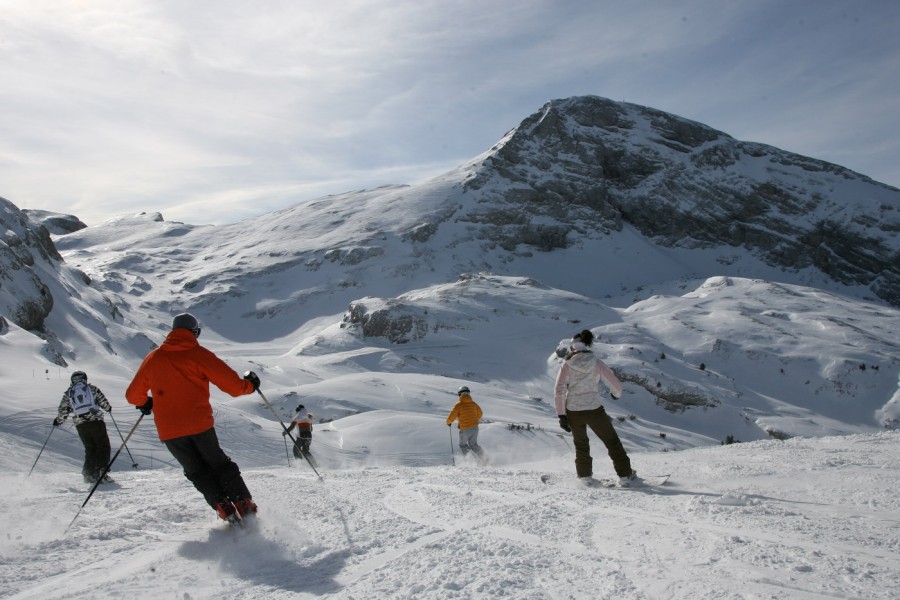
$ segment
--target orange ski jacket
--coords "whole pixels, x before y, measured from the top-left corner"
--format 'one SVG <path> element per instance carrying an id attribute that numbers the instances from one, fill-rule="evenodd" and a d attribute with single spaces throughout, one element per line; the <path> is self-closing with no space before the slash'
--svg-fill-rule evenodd
<path id="1" fill-rule="evenodd" d="M 475 403 L 471 396 L 467 394 L 462 394 L 448 416 L 446 422 L 450 426 L 454 420 L 459 419 L 458 428 L 463 430 L 477 427 L 483 414 L 482 410 L 479 405 Z"/>
<path id="2" fill-rule="evenodd" d="M 224 392 L 234 397 L 254 392 L 253 384 L 240 376 L 213 353 L 200 345 L 192 332 L 187 329 L 179 328 L 171 331 L 161 346 L 153 350 L 146 356 L 125 393 L 128 403 L 138 406 L 146 404 L 148 391 L 153 397 L 153 413 L 160 440 L 165 441 L 171 439 L 204 432 L 214 426 L 214 418 L 210 400 L 209 383 L 211 382 Z"/>

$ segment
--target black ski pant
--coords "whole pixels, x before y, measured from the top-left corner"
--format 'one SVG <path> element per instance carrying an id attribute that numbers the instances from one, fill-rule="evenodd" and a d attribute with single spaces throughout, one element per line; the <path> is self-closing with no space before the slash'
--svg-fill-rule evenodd
<path id="1" fill-rule="evenodd" d="M 76 430 L 83 444 L 85 451 L 85 457 L 82 471 L 83 477 L 96 479 L 109 464 L 111 453 L 111 448 L 105 424 L 101 419 L 94 421 L 85 421 L 76 425 Z"/>
<path id="2" fill-rule="evenodd" d="M 251 495 L 241 475 L 238 465 L 231 460 L 221 448 L 214 427 L 201 433 L 163 441 L 165 445 L 182 466 L 186 477 L 204 497 L 207 503 L 214 508 L 218 502 L 227 499 L 233 501 L 243 499 L 250 499 Z"/>
<path id="3" fill-rule="evenodd" d="M 294 446 L 293 453 L 295 457 L 299 459 L 304 457 L 305 454 L 309 453 L 312 437 L 312 432 L 308 430 L 298 429 L 297 436 L 297 440 Z"/>
<path id="4" fill-rule="evenodd" d="M 605 445 L 616 472 L 619 477 L 630 475 L 632 470 L 629 458 L 613 426 L 610 418 L 602 406 L 596 410 L 576 411 L 567 410 L 568 421 L 571 429 L 576 452 L 575 462 L 577 477 L 588 477 L 592 475 L 592 458 L 590 454 L 590 443 L 587 431 L 588 426 L 596 434 Z"/>

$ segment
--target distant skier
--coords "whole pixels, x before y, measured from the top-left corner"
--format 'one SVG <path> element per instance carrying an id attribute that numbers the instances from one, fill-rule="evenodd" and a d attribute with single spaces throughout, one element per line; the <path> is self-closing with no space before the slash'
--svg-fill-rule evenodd
<path id="1" fill-rule="evenodd" d="M 201 329 L 196 318 L 187 312 L 174 317 L 172 329 L 161 346 L 153 350 L 146 356 L 125 393 L 127 401 L 147 415 L 153 413 L 159 437 L 184 469 L 184 473 L 221 519 L 231 522 L 257 512 L 257 508 L 236 464 L 222 451 L 215 431 L 213 412 L 210 404 L 209 382 L 233 397 L 252 393 L 259 388 L 260 380 L 256 374 L 248 371 L 243 379 L 222 360 L 197 342 Z"/>
<path id="2" fill-rule="evenodd" d="M 310 452 L 310 447 L 312 438 L 313 422 L 314 415 L 308 412 L 304 405 L 298 405 L 296 409 L 296 414 L 286 431 L 282 431 L 282 435 L 285 436 L 296 427 L 297 429 L 297 440 L 294 446 L 293 453 L 296 458 L 301 459 Z"/>
<path id="3" fill-rule="evenodd" d="M 576 453 L 575 462 L 577 475 L 586 486 L 592 484 L 592 462 L 587 426 L 599 437 L 606 447 L 621 485 L 626 485 L 638 475 L 631 467 L 630 460 L 604 408 L 598 383 L 602 382 L 609 391 L 613 399 L 620 399 L 622 392 L 622 385 L 613 372 L 590 351 L 594 336 L 590 330 L 583 330 L 572 338 L 569 352 L 557 376 L 555 386 L 555 404 L 560 426 L 564 430 L 572 433 Z"/>
<path id="4" fill-rule="evenodd" d="M 459 447 L 464 455 L 471 451 L 482 459 L 484 455 L 483 449 L 478 444 L 479 421 L 483 415 L 482 409 L 472 398 L 468 386 L 461 386 L 457 393 L 459 398 L 446 419 L 447 426 L 451 426 L 454 421 L 458 419 L 459 437 Z"/>
<path id="5" fill-rule="evenodd" d="M 53 421 L 54 426 L 60 426 L 70 413 L 74 413 L 73 420 L 85 451 L 85 457 L 82 469 L 83 478 L 86 483 L 96 483 L 110 461 L 111 447 L 101 409 L 107 412 L 111 412 L 111 406 L 103 393 L 97 386 L 88 383 L 87 374 L 83 371 L 75 371 L 70 378 L 70 385 L 64 393 L 58 408 L 58 415 Z M 100 483 L 109 483 L 113 481 L 107 472 Z"/>

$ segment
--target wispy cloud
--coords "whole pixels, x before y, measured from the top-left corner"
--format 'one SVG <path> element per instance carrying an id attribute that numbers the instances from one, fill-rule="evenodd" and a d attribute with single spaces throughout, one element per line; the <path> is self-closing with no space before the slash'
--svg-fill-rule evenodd
<path id="1" fill-rule="evenodd" d="M 348 1 L 333 3 L 282 0 L 253 4 L 235 0 L 189 2 L 138 0 L 0 0 L 0 125 L 0 194 L 21 206 L 73 213 L 91 224 L 124 212 L 161 211 L 166 218 L 195 222 L 230 222 L 318 195 L 381 184 L 415 182 L 476 155 L 549 99 L 588 93 L 645 104 L 701 121 L 734 135 L 840 163 L 888 183 L 900 185 L 898 157 L 900 44 L 893 32 L 900 19 L 900 8 L 893 3 L 805 2 L 585 2 L 536 0 L 518 2 Z"/>

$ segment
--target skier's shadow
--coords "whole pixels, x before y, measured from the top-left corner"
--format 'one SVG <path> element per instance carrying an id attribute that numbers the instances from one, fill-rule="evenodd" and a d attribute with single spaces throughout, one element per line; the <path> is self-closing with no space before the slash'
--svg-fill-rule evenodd
<path id="1" fill-rule="evenodd" d="M 349 550 L 333 551 L 312 562 L 308 562 L 301 556 L 295 556 L 285 547 L 267 539 L 259 531 L 217 529 L 210 532 L 208 541 L 185 541 L 178 551 L 179 555 L 188 559 L 203 561 L 218 560 L 223 571 L 241 579 L 269 587 L 278 588 L 291 592 L 303 592 L 321 594 L 336 592 L 342 586 L 334 579 L 341 571 L 348 557 L 353 553 Z"/>
<path id="2" fill-rule="evenodd" d="M 792 504 L 825 506 L 828 504 L 801 500 L 791 500 L 758 494 L 745 493 L 711 492 L 692 490 L 680 487 L 676 484 L 668 483 L 662 486 L 636 487 L 627 491 L 632 492 L 642 492 L 648 494 L 670 496 L 685 495 L 710 498 L 718 500 L 722 500 L 721 504 L 741 505 L 745 500 L 754 501 L 768 501 Z"/>

